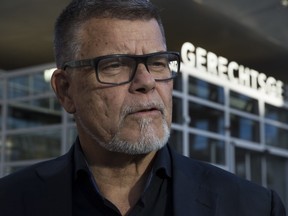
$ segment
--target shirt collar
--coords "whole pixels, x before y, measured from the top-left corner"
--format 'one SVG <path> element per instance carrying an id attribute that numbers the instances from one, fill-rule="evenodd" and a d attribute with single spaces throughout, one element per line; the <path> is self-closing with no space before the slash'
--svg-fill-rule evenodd
<path id="1" fill-rule="evenodd" d="M 163 148 L 158 151 L 154 160 L 153 169 L 153 175 L 157 175 L 161 177 L 170 177 L 172 176 L 171 167 L 171 157 L 167 146 L 164 146 Z M 91 175 L 88 165 L 81 147 L 80 142 L 78 136 L 77 138 L 74 145 L 75 145 L 74 150 L 74 168 L 75 166 L 74 173 L 74 177 L 76 180 L 79 171 L 81 170 L 86 172 L 89 175 Z"/>
<path id="2" fill-rule="evenodd" d="M 153 174 L 160 175 L 160 178 L 162 174 L 164 178 L 165 177 L 172 177 L 171 164 L 171 157 L 167 146 L 165 145 L 163 148 L 158 151 L 156 156 L 155 159 L 153 166 Z"/>

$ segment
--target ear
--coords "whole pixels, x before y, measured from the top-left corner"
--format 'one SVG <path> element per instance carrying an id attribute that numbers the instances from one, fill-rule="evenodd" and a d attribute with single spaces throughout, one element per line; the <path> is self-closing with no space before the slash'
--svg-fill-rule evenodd
<path id="1" fill-rule="evenodd" d="M 71 97 L 71 77 L 64 71 L 60 69 L 56 69 L 58 70 L 55 70 L 51 78 L 51 85 L 56 95 L 64 109 L 69 113 L 75 113 L 76 110 L 74 104 L 73 97 Z"/>

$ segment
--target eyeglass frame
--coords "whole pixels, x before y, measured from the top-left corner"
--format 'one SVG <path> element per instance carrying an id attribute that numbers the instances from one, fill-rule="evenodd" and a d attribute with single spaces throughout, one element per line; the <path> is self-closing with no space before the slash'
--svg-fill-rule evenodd
<path id="1" fill-rule="evenodd" d="M 66 68 L 74 68 L 89 67 L 87 66 L 93 67 L 96 74 L 96 78 L 99 83 L 113 85 L 122 85 L 128 83 L 130 83 L 134 78 L 139 64 L 142 63 L 144 64 L 148 72 L 150 73 L 147 64 L 147 59 L 151 57 L 163 54 L 163 55 L 167 54 L 171 54 L 176 56 L 177 57 L 176 62 L 177 60 L 177 71 L 176 73 L 172 71 L 171 72 L 171 77 L 164 79 L 153 79 L 156 81 L 165 81 L 170 80 L 175 78 L 180 70 L 180 65 L 181 63 L 180 56 L 179 52 L 169 51 L 160 51 L 162 52 L 157 52 L 141 55 L 119 54 L 114 54 L 101 56 L 94 58 L 90 59 L 86 59 L 73 61 L 69 61 L 64 63 L 61 68 L 62 70 L 66 70 Z M 124 82 L 116 83 L 104 82 L 99 79 L 98 70 L 98 63 L 102 60 L 107 58 L 111 58 L 112 57 L 126 57 L 134 59 L 136 63 L 134 70 L 129 80 Z M 173 74 L 177 74 L 175 75 L 173 77 Z"/>

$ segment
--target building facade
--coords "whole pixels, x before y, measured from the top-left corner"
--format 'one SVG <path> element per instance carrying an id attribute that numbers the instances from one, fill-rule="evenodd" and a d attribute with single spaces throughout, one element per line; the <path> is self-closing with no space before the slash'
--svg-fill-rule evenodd
<path id="1" fill-rule="evenodd" d="M 280 81 L 252 69 L 247 68 L 234 62 L 230 62 L 225 58 L 195 46 L 190 41 L 183 44 L 181 52 L 183 61 L 180 75 L 174 80 L 173 103 L 173 118 L 171 138 L 169 144 L 182 154 L 189 157 L 209 162 L 249 180 L 273 189 L 277 191 L 288 207 L 288 102 L 285 98 L 284 84 Z M 62 155 L 67 152 L 77 135 L 73 118 L 62 109 L 55 96 L 49 82 L 51 73 L 49 69 L 55 67 L 53 63 L 39 66 L 17 70 L 12 72 L 0 74 L 0 177 L 35 163 Z"/>

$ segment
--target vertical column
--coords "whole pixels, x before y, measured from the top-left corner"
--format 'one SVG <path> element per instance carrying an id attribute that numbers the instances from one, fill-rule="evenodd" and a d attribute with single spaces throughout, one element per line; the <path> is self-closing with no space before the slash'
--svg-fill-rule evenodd
<path id="1" fill-rule="evenodd" d="M 2 110 L 2 114 L 1 112 L 2 117 L 1 128 L 2 128 L 1 133 L 1 145 L 0 165 L 0 177 L 4 175 L 5 163 L 5 148 L 7 132 L 7 124 L 8 104 L 7 100 L 8 90 L 8 83 L 7 78 L 8 77 L 4 76 L 2 78 L 2 87 L 1 87 L 3 91 Z"/>
<path id="2" fill-rule="evenodd" d="M 189 151 L 190 147 L 189 140 L 189 121 L 190 123 L 189 108 L 188 92 L 189 84 L 189 75 L 188 73 L 184 71 L 184 73 L 182 70 L 182 75 L 183 81 L 182 79 L 183 87 L 183 95 L 182 99 L 183 107 L 184 126 L 183 127 L 183 155 L 188 156 L 189 156 Z"/>
<path id="3" fill-rule="evenodd" d="M 229 172 L 235 173 L 235 147 L 234 143 L 231 142 L 231 128 L 232 130 L 230 119 L 230 90 L 227 86 L 225 87 L 224 88 L 224 93 L 225 97 L 224 101 L 225 119 L 225 128 L 226 126 L 225 135 L 225 148 L 226 152 L 225 156 L 226 162 L 226 166 Z"/>

